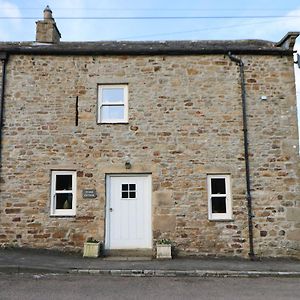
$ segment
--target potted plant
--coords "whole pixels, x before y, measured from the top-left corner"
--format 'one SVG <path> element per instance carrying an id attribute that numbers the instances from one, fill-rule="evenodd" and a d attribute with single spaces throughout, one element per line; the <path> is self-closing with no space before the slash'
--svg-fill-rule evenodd
<path id="1" fill-rule="evenodd" d="M 157 251 L 156 256 L 157 259 L 172 259 L 171 251 L 172 245 L 171 241 L 167 239 L 162 239 L 157 241 L 156 248 Z"/>
<path id="2" fill-rule="evenodd" d="M 100 241 L 97 240 L 92 237 L 89 237 L 85 243 L 84 242 L 84 246 L 83 257 L 92 257 L 96 258 L 99 256 L 100 248 Z"/>

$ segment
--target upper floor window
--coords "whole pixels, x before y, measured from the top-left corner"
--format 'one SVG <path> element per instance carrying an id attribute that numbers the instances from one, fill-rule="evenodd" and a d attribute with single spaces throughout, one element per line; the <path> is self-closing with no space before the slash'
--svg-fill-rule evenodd
<path id="1" fill-rule="evenodd" d="M 208 216 L 209 220 L 228 220 L 232 219 L 231 191 L 230 180 L 230 175 L 208 175 L 207 179 L 208 183 Z"/>
<path id="2" fill-rule="evenodd" d="M 76 213 L 76 171 L 52 171 L 51 190 L 51 215 L 58 216 L 74 216 Z"/>
<path id="3" fill-rule="evenodd" d="M 99 123 L 128 123 L 128 89 L 127 85 L 98 85 L 98 114 L 97 118 Z"/>

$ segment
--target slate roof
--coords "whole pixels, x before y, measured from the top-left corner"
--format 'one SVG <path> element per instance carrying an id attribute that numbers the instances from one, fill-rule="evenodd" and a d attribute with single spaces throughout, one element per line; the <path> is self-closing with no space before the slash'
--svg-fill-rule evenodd
<path id="1" fill-rule="evenodd" d="M 300 34 L 297 32 L 293 32 L 288 34 L 278 43 L 262 40 L 210 40 L 188 41 L 112 41 L 90 42 L 61 42 L 53 44 L 30 42 L 0 42 L 0 52 L 6 52 L 10 54 L 19 54 L 76 55 L 181 55 L 204 54 L 226 54 L 229 52 L 236 54 L 269 54 L 290 55 L 293 51 L 292 47 L 286 44 L 290 37 L 295 39 Z"/>

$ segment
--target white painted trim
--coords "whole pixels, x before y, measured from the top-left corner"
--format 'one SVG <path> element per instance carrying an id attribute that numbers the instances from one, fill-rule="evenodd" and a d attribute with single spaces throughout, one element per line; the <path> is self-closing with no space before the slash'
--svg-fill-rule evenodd
<path id="1" fill-rule="evenodd" d="M 232 205 L 231 188 L 231 184 L 230 175 L 225 175 L 217 174 L 215 175 L 207 175 L 207 183 L 208 203 L 208 219 L 211 220 L 231 220 L 232 218 Z M 212 208 L 211 197 L 213 196 L 218 197 L 226 197 L 226 213 L 212 213 Z M 224 178 L 225 182 L 226 194 L 219 194 L 215 195 L 211 193 L 211 179 L 215 179 L 216 178 Z"/>
<path id="2" fill-rule="evenodd" d="M 51 174 L 51 180 L 50 211 L 50 215 L 53 216 L 75 216 L 76 214 L 76 196 L 77 188 L 76 171 L 52 171 Z M 60 194 L 67 193 L 72 193 L 73 197 L 72 198 L 72 209 L 55 209 L 56 186 L 56 176 L 59 175 L 72 175 L 72 190 L 65 191 L 61 191 L 59 192 Z"/>
<path id="3" fill-rule="evenodd" d="M 106 193 L 106 198 L 105 207 L 106 205 L 105 214 L 105 249 L 110 249 L 110 232 L 109 228 L 110 220 L 110 205 L 111 199 L 110 201 L 111 189 L 111 176 L 109 175 L 110 176 L 106 176 L 106 189 L 105 187 Z"/>
<path id="4" fill-rule="evenodd" d="M 111 249 L 110 240 L 110 230 L 109 225 L 111 221 L 110 218 L 110 206 L 111 198 L 110 200 L 111 192 L 111 178 L 114 177 L 146 177 L 147 179 L 149 195 L 149 211 L 148 215 L 150 224 L 149 225 L 149 230 L 148 243 L 147 247 L 143 247 L 143 249 L 152 249 L 153 234 L 152 229 L 152 178 L 151 174 L 128 174 L 124 173 L 126 174 L 108 174 L 107 173 L 105 183 L 106 181 L 106 199 L 105 218 L 105 249 Z"/>
<path id="5" fill-rule="evenodd" d="M 113 123 L 128 123 L 128 85 L 126 84 L 100 84 L 102 85 L 98 85 L 98 95 L 97 116 L 97 123 L 103 124 L 108 123 L 108 124 Z M 102 89 L 104 88 L 122 88 L 123 90 L 123 94 L 124 102 L 107 103 L 103 104 L 101 94 L 102 96 Z M 106 121 L 101 120 L 101 107 L 104 106 L 115 106 L 117 105 L 124 106 L 124 118 L 122 119 L 116 119 L 104 120 Z"/>

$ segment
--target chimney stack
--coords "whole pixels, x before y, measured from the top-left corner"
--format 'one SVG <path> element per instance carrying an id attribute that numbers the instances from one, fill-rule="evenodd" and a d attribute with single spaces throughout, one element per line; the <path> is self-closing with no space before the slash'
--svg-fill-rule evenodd
<path id="1" fill-rule="evenodd" d="M 36 22 L 36 42 L 43 43 L 59 43 L 61 36 L 61 35 L 57 27 L 54 19 L 52 16 L 52 12 L 49 6 L 47 5 L 43 12 L 44 14 L 44 20 L 40 20 Z"/>

